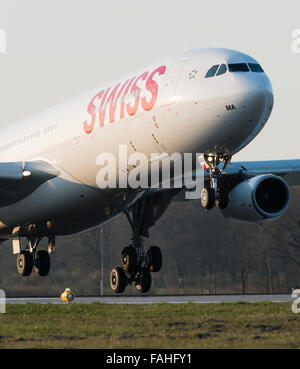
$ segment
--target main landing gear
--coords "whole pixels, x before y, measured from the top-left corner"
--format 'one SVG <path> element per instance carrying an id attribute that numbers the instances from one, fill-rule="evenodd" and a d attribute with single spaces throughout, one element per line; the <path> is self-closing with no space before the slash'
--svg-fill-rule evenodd
<path id="1" fill-rule="evenodd" d="M 230 163 L 231 159 L 231 155 L 213 154 L 207 154 L 200 158 L 200 161 L 203 167 L 208 171 L 210 179 L 209 184 L 204 187 L 201 193 L 201 205 L 207 210 L 212 209 L 216 205 L 222 209 L 226 207 L 228 202 L 228 188 L 225 183 L 221 180 L 222 172 Z M 222 162 L 224 164 L 222 170 L 219 168 L 219 164 Z"/>
<path id="2" fill-rule="evenodd" d="M 151 246 L 145 254 L 143 244 L 143 235 L 147 235 L 147 231 L 144 230 L 145 210 L 145 201 L 143 200 L 134 205 L 131 211 L 131 215 L 128 211 L 125 213 L 132 229 L 132 243 L 128 246 L 124 248 L 121 254 L 121 267 L 116 267 L 112 269 L 110 276 L 110 283 L 112 290 L 116 293 L 123 293 L 127 285 L 135 284 L 137 290 L 142 293 L 150 291 L 152 279 L 150 274 L 154 272 L 159 272 L 162 266 L 162 254 L 160 248 L 156 246 Z"/>
<path id="3" fill-rule="evenodd" d="M 35 271 L 41 276 L 48 276 L 50 269 L 50 254 L 55 252 L 55 239 L 53 235 L 47 235 L 48 239 L 48 250 L 37 250 L 39 244 L 43 237 L 42 235 L 30 235 L 26 236 L 28 243 L 24 250 L 21 250 L 20 241 L 20 236 L 14 238 L 13 245 L 14 253 L 18 253 L 17 258 L 17 270 L 20 275 L 25 277 L 30 275 L 34 267 Z M 30 230 L 33 234 L 38 229 L 34 226 L 29 226 Z"/>

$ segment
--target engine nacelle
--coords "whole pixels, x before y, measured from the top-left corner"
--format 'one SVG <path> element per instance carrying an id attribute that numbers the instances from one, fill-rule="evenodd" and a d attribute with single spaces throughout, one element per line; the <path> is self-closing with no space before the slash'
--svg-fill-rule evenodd
<path id="1" fill-rule="evenodd" d="M 288 185 L 282 178 L 272 174 L 264 174 L 253 177 L 238 184 L 231 190 L 228 197 L 229 199 L 227 207 L 222 210 L 224 217 L 242 221 L 258 223 L 276 218 L 282 215 L 287 209 L 290 199 L 290 191 Z"/>

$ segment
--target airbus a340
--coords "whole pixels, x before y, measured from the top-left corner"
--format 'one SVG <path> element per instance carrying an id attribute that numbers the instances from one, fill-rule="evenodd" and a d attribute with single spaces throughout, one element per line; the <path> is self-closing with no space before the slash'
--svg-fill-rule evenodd
<path id="1" fill-rule="evenodd" d="M 132 239 L 129 246 L 124 248 L 121 255 L 121 266 L 113 269 L 110 276 L 111 287 L 115 293 L 122 293 L 128 285 L 134 283 L 140 292 L 148 292 L 151 286 L 151 273 L 160 271 L 162 264 L 162 255 L 159 247 L 153 246 L 146 252 L 143 246 L 144 237 L 149 237 L 149 229 L 162 215 L 173 200 L 178 199 L 184 189 L 159 187 L 160 175 L 155 186 L 147 188 L 134 188 L 117 186 L 113 188 L 101 188 L 97 182 L 99 167 L 98 156 L 102 153 L 112 153 L 116 158 L 118 184 L 118 173 L 130 173 L 137 166 L 121 163 L 118 158 L 120 145 L 127 145 L 128 155 L 141 152 L 150 160 L 152 153 L 164 154 L 181 153 L 203 153 L 199 159 L 205 170 L 204 185 L 199 200 L 206 209 L 218 206 L 226 218 L 259 223 L 277 218 L 286 211 L 290 198 L 289 185 L 299 184 L 300 160 L 248 162 L 231 162 L 232 156 L 249 144 L 265 125 L 273 109 L 273 94 L 270 80 L 258 62 L 246 54 L 232 50 L 211 48 L 192 51 L 167 59 L 88 92 L 36 115 L 1 129 L 0 136 L 0 234 L 1 240 L 12 239 L 13 252 L 17 255 L 17 270 L 20 275 L 29 277 L 34 266 L 40 276 L 48 275 L 50 267 L 50 254 L 55 250 L 55 237 L 77 233 L 107 222 L 125 212 L 132 230 Z M 48 250 L 38 250 L 39 243 L 44 236 L 48 241 Z M 26 247 L 21 247 L 21 238 L 26 239 Z"/>

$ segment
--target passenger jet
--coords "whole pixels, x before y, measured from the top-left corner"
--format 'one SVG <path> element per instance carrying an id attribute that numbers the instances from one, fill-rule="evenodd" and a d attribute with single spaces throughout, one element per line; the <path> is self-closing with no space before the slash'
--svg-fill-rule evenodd
<path id="1" fill-rule="evenodd" d="M 232 156 L 240 151 L 256 137 L 269 119 L 273 106 L 273 94 L 270 80 L 260 64 L 253 58 L 243 53 L 227 49 L 208 48 L 188 52 L 159 62 L 99 87 L 38 114 L 1 129 L 0 138 L 0 233 L 1 241 L 11 239 L 13 252 L 17 257 L 17 272 L 23 276 L 29 276 L 33 269 L 41 276 L 46 276 L 50 269 L 50 256 L 55 250 L 55 237 L 74 234 L 108 222 L 121 214 L 125 214 L 132 229 L 132 238 L 121 252 L 121 266 L 113 268 L 110 275 L 111 288 L 116 293 L 122 293 L 132 282 L 140 293 L 145 293 L 151 288 L 151 273 L 160 271 L 162 264 L 162 254 L 159 247 L 151 246 L 146 252 L 143 245 L 144 238 L 149 236 L 149 230 L 163 214 L 173 200 L 180 201 L 184 188 L 161 188 L 159 174 L 157 186 L 146 188 L 132 188 L 123 186 L 100 188 L 96 181 L 99 168 L 97 157 L 102 153 L 112 153 L 117 159 L 118 173 L 129 173 L 137 167 L 118 161 L 118 152 L 120 145 L 126 145 L 129 154 L 142 153 L 150 160 L 151 154 L 191 153 L 198 156 L 204 171 L 204 185 L 199 200 L 203 207 L 208 210 L 217 205 L 225 217 L 240 221 L 259 223 L 275 219 L 285 213 L 290 200 L 290 185 L 299 184 L 300 160 L 284 160 L 252 162 L 232 162 Z M 37 249 L 44 236 L 48 241 L 48 250 Z"/>

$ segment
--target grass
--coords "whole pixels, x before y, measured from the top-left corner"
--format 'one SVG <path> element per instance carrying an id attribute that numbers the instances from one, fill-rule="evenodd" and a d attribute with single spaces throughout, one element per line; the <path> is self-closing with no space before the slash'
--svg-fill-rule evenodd
<path id="1" fill-rule="evenodd" d="M 156 348 L 300 348 L 300 314 L 292 313 L 290 303 L 266 303 L 183 304 L 113 305 L 95 303 L 91 304 L 69 304 L 65 305 L 45 304 L 7 305 L 7 314 L 0 314 L 0 348 Z"/>

